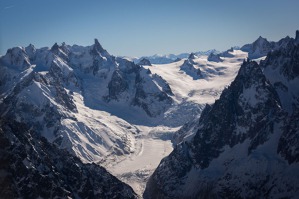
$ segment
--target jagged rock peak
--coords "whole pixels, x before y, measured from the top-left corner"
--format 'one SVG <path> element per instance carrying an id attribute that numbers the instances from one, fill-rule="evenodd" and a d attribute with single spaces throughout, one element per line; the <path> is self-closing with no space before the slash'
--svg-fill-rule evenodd
<path id="1" fill-rule="evenodd" d="M 25 50 L 28 55 L 28 52 L 36 52 L 36 49 L 34 45 L 33 44 L 29 44 L 26 48 L 25 46 Z"/>
<path id="2" fill-rule="evenodd" d="M 35 46 L 34 45 L 30 43 L 26 48 L 30 48 L 35 49 Z"/>
<path id="3" fill-rule="evenodd" d="M 189 59 L 194 59 L 198 58 L 194 53 L 190 53 L 190 54 L 188 58 Z"/>
<path id="4" fill-rule="evenodd" d="M 33 60 L 36 52 L 36 49 L 34 45 L 30 44 L 26 47 L 25 46 L 25 51 L 27 54 L 30 60 Z"/>
<path id="5" fill-rule="evenodd" d="M 260 44 L 265 43 L 269 43 L 267 39 L 262 37 L 263 36 L 259 36 L 259 38 L 252 44 Z"/>
<path id="6" fill-rule="evenodd" d="M 290 36 L 287 36 L 283 39 L 291 39 Z"/>
<path id="7" fill-rule="evenodd" d="M 196 80 L 202 77 L 201 71 L 200 69 L 195 67 L 193 64 L 197 64 L 193 62 L 193 60 L 188 59 L 186 60 L 185 60 L 183 64 L 180 66 L 180 70 L 185 72 L 186 74 L 190 76 L 195 80 Z"/>
<path id="8" fill-rule="evenodd" d="M 218 62 L 222 62 L 224 60 L 221 59 L 219 54 L 217 54 L 211 53 L 208 57 L 208 61 Z"/>
<path id="9" fill-rule="evenodd" d="M 54 52 L 58 50 L 59 48 L 59 44 L 58 46 L 57 42 L 51 47 L 51 51 Z"/>
<path id="10" fill-rule="evenodd" d="M 94 48 L 100 52 L 105 50 L 103 48 L 101 45 L 98 40 L 98 39 L 95 38 L 94 41 Z"/>
<path id="11" fill-rule="evenodd" d="M 2 57 L 2 61 L 6 64 L 12 66 L 16 66 L 23 69 L 27 68 L 31 65 L 27 54 L 25 50 L 25 48 L 21 47 L 13 47 L 15 48 L 8 49 L 6 55 Z"/>
<path id="12" fill-rule="evenodd" d="M 295 43 L 297 43 L 298 45 L 299 41 L 299 30 L 296 30 Z"/>
<path id="13" fill-rule="evenodd" d="M 149 66 L 151 66 L 152 65 L 150 61 L 148 59 L 144 58 L 143 58 L 139 61 L 138 65 Z"/>

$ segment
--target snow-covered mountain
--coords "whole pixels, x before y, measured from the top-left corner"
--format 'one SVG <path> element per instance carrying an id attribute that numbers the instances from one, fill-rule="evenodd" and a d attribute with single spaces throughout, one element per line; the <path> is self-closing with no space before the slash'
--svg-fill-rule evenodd
<path id="1" fill-rule="evenodd" d="M 153 74 L 132 62 L 112 56 L 95 40 L 94 45 L 88 47 L 61 45 L 54 44 L 52 48 L 35 49 L 32 45 L 25 48 L 17 47 L 8 50 L 6 55 L 1 58 L 0 77 L 1 114 L 13 118 L 20 122 L 28 124 L 38 131 L 52 143 L 68 150 L 79 157 L 84 161 L 99 161 L 111 154 L 127 154 L 134 151 L 135 135 L 139 132 L 136 128 L 119 117 L 113 116 L 108 113 L 121 115 L 130 110 L 145 117 L 155 117 L 166 111 L 172 103 L 171 90 L 165 81 L 159 76 Z M 103 111 L 108 109 L 109 113 Z"/>
<path id="2" fill-rule="evenodd" d="M 151 66 L 151 62 L 149 60 L 145 58 L 144 58 L 140 60 L 138 64 L 138 65 L 147 66 Z"/>
<path id="3" fill-rule="evenodd" d="M 228 88 L 223 91 L 219 99 L 212 105 L 207 105 L 200 117 L 185 125 L 177 133 L 176 139 L 178 143 L 171 154 L 162 160 L 160 164 L 148 182 L 144 196 L 146 198 L 296 198 L 299 194 L 299 142 L 298 138 L 299 134 L 298 122 L 299 118 L 299 48 L 298 44 L 299 36 L 297 31 L 296 39 L 286 38 L 280 41 L 280 45 L 268 49 L 266 40 L 260 38 L 254 43 L 262 45 L 248 54 L 263 56 L 264 50 L 269 52 L 265 60 L 258 63 L 250 60 L 244 61 L 235 79 Z"/>
<path id="4" fill-rule="evenodd" d="M 267 39 L 260 36 L 258 39 L 251 44 L 247 44 L 241 47 L 241 50 L 245 52 L 248 52 L 248 56 L 250 59 L 254 59 L 259 58 L 265 56 L 270 52 L 274 50 L 278 49 L 282 47 L 285 47 L 289 42 L 293 40 L 293 39 L 288 36 L 282 39 L 277 42 L 269 42 Z"/>
<path id="5" fill-rule="evenodd" d="M 186 74 L 190 76 L 195 80 L 200 79 L 198 78 L 202 77 L 200 68 L 195 66 L 196 64 L 193 60 L 197 58 L 192 52 L 189 57 L 184 62 L 180 67 L 180 70 L 185 72 Z"/>
<path id="6" fill-rule="evenodd" d="M 101 166 L 94 164 L 83 164 L 78 158 L 71 155 L 64 150 L 60 150 L 54 145 L 49 143 L 46 139 L 23 123 L 16 122 L 13 118 L 5 118 L 1 117 L 0 122 L 0 168 L 1 172 L 0 187 L 1 198 L 84 198 L 138 198 L 132 188 L 120 181 Z"/>
<path id="7" fill-rule="evenodd" d="M 176 61 L 179 59 L 185 59 L 189 57 L 190 55 L 190 53 L 183 53 L 179 54 L 173 54 L 161 55 L 157 54 L 150 56 L 143 56 L 139 58 L 126 58 L 133 61 L 136 63 L 139 63 L 142 59 L 146 59 L 150 61 L 150 63 L 155 64 L 168 64 Z M 199 51 L 192 54 L 195 54 L 197 56 L 201 56 L 205 55 L 207 56 L 211 54 L 212 53 L 217 54 L 220 52 L 212 48 L 212 50 L 204 51 Z"/>
<path id="8" fill-rule="evenodd" d="M 208 56 L 208 61 L 220 62 L 224 61 L 220 58 L 220 54 L 216 54 L 212 53 Z"/>

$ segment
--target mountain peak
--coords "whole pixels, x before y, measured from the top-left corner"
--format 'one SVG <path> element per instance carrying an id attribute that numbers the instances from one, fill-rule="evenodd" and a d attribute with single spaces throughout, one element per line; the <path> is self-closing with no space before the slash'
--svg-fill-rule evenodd
<path id="1" fill-rule="evenodd" d="M 94 46 L 93 44 L 91 52 L 94 56 L 95 55 L 101 54 L 101 56 L 109 57 L 110 55 L 102 46 L 99 42 L 98 39 L 95 38 L 94 41 Z"/>
<path id="2" fill-rule="evenodd" d="M 296 30 L 296 32 L 295 43 L 297 43 L 298 45 L 299 41 L 299 30 Z"/>
<path id="3" fill-rule="evenodd" d="M 3 58 L 4 63 L 11 66 L 16 66 L 19 68 L 23 69 L 27 68 L 31 65 L 27 54 L 24 48 L 22 47 L 13 47 L 15 48 L 8 49 L 6 54 Z"/>
<path id="4" fill-rule="evenodd" d="M 211 53 L 208 57 L 208 61 L 218 62 L 222 62 L 224 60 L 221 59 L 219 54 L 217 54 Z"/>
<path id="5" fill-rule="evenodd" d="M 27 47 L 28 48 L 35 48 L 35 46 L 34 45 L 30 43 Z"/>
<path id="6" fill-rule="evenodd" d="M 268 52 L 270 52 L 274 47 L 274 43 L 273 42 L 269 42 L 267 39 L 260 36 L 259 36 L 257 40 L 256 40 L 251 44 L 247 44 L 242 47 L 241 48 L 242 51 L 248 52 L 248 56 L 250 59 L 254 59 L 259 58 L 263 56 L 266 56 Z"/>
<path id="7" fill-rule="evenodd" d="M 189 59 L 196 59 L 197 57 L 193 52 L 191 53 L 190 54 L 188 58 Z"/>
<path id="8" fill-rule="evenodd" d="M 263 36 L 259 36 L 258 39 L 253 43 L 264 43 L 264 42 L 268 43 L 268 40 L 267 39 L 262 37 Z"/>
<path id="9" fill-rule="evenodd" d="M 33 44 L 29 44 L 26 48 L 25 46 L 25 51 L 31 60 L 33 58 L 36 52 L 36 49 L 34 45 Z"/>
<path id="10" fill-rule="evenodd" d="M 98 39 L 95 38 L 94 41 L 94 45 L 95 49 L 96 49 L 101 52 L 102 51 L 104 50 L 100 43 L 99 43 Z"/>
<path id="11" fill-rule="evenodd" d="M 151 63 L 148 59 L 144 58 L 143 59 L 139 61 L 138 65 L 151 66 L 152 66 Z"/>
<path id="12" fill-rule="evenodd" d="M 59 46 L 56 41 L 55 43 L 51 48 L 52 53 L 53 52 L 58 50 L 59 48 Z"/>

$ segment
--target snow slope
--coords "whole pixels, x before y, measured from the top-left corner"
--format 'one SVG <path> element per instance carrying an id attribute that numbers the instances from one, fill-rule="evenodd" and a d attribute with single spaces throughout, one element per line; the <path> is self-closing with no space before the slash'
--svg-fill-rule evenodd
<path id="1" fill-rule="evenodd" d="M 177 103 L 181 103 L 185 101 L 191 102 L 203 105 L 207 103 L 209 104 L 214 102 L 219 96 L 224 87 L 228 86 L 235 77 L 240 66 L 244 59 L 246 59 L 248 54 L 245 52 L 239 50 L 234 50 L 231 54 L 234 56 L 230 58 L 223 57 L 223 62 L 218 63 L 211 61 L 207 61 L 207 56 L 201 56 L 198 58 L 193 60 L 195 67 L 200 69 L 202 73 L 203 78 L 195 80 L 187 74 L 180 70 L 180 66 L 182 66 L 185 60 L 185 59 L 174 63 L 168 64 L 148 66 L 144 66 L 144 67 L 161 76 L 168 82 L 174 94 L 174 98 Z"/>
<path id="2" fill-rule="evenodd" d="M 108 159 L 101 164 L 120 179 L 129 184 L 134 190 L 137 194 L 142 195 L 145 188 L 146 183 L 149 177 L 153 172 L 159 164 L 161 159 L 168 155 L 172 150 L 171 135 L 179 128 L 171 128 L 163 126 L 152 127 L 144 126 L 137 126 L 140 131 L 135 153 L 131 153 L 130 155 L 121 157 Z"/>

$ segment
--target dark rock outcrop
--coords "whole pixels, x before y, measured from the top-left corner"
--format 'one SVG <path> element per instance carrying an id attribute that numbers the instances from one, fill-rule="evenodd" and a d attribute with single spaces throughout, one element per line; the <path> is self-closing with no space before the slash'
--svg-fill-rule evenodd
<path id="1" fill-rule="evenodd" d="M 49 143 L 46 139 L 42 137 L 36 132 L 28 128 L 25 124 L 17 122 L 12 119 L 1 118 L 0 123 L 0 169 L 1 173 L 0 184 L 0 188 L 1 198 L 92 198 L 138 198 L 133 190 L 127 185 L 120 181 L 109 173 L 103 168 L 94 164 L 84 164 L 77 158 L 70 155 L 67 151 L 58 149 L 55 145 Z"/>
<path id="2" fill-rule="evenodd" d="M 144 58 L 142 59 L 138 62 L 138 65 L 147 66 L 151 66 L 151 63 L 148 59 Z"/>

